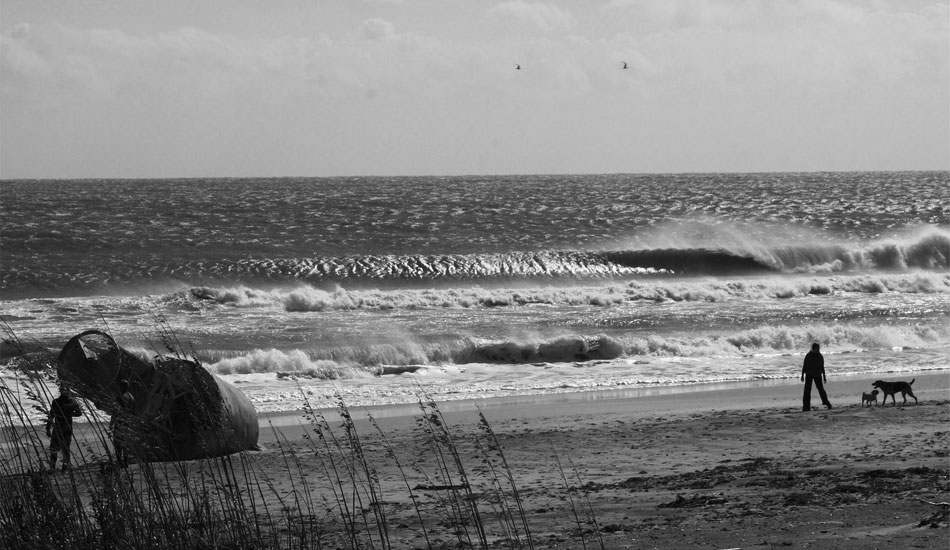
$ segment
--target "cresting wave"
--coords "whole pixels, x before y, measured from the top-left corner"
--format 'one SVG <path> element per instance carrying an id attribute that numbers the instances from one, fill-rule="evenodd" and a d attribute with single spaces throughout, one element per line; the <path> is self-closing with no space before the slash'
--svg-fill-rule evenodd
<path id="1" fill-rule="evenodd" d="M 316 350 L 298 350 L 258 349 L 224 358 L 217 351 L 209 350 L 198 355 L 204 364 L 219 374 L 275 373 L 324 379 L 335 379 L 396 374 L 446 365 L 486 364 L 509 365 L 532 365 L 607 361 L 624 358 L 634 361 L 662 357 L 737 357 L 780 354 L 798 351 L 816 339 L 825 342 L 827 347 L 841 350 L 900 349 L 946 345 L 950 340 L 950 327 L 933 326 L 856 328 L 831 325 L 761 327 L 719 337 L 697 337 L 690 339 L 650 336 L 567 335 L 546 340 L 511 339 L 498 341 L 468 338 L 448 342 L 424 344 L 409 342 L 401 344 L 372 345 Z"/>
<path id="2" fill-rule="evenodd" d="M 293 280 L 310 283 L 368 281 L 484 281 L 534 278 L 603 279 L 656 275 L 676 275 L 699 276 L 774 272 L 791 273 L 825 273 L 864 270 L 945 269 L 950 267 L 950 237 L 945 232 L 933 231 L 909 243 L 886 242 L 864 247 L 849 247 L 838 245 L 810 245 L 724 249 L 672 249 L 609 251 L 554 251 L 464 255 L 362 256 L 306 259 L 244 260 L 234 263 L 205 265 L 200 269 L 185 268 L 184 272 L 201 271 L 207 276 L 256 280 Z"/>
<path id="3" fill-rule="evenodd" d="M 941 271 L 950 268 L 950 234 L 945 229 L 929 227 L 905 241 L 883 241 L 865 245 L 823 244 L 796 245 L 737 242 L 715 248 L 689 247 L 583 251 L 575 250 L 433 255 L 359 255 L 330 257 L 261 259 L 256 258 L 210 261 L 196 261 L 162 265 L 116 262 L 109 265 L 83 266 L 79 264 L 50 270 L 37 267 L 27 270 L 12 264 L 5 267 L 2 283 L 4 291 L 12 294 L 29 289 L 53 293 L 57 290 L 88 288 L 94 292 L 123 287 L 154 289 L 227 283 L 243 284 L 301 282 L 314 285 L 339 284 L 353 285 L 430 286 L 434 284 L 481 283 L 540 280 L 606 280 L 765 274 L 874 272 L 916 269 Z"/>
<path id="4" fill-rule="evenodd" d="M 647 280 L 580 286 L 551 285 L 528 288 L 485 288 L 478 286 L 463 288 L 425 289 L 345 289 L 341 287 L 326 290 L 307 285 L 296 285 L 290 288 L 259 289 L 244 286 L 230 287 L 196 287 L 167 299 L 242 308 L 279 308 L 289 312 L 370 309 L 445 308 L 469 308 L 538 305 L 580 305 L 603 306 L 639 301 L 662 302 L 718 302 L 730 299 L 788 299 L 796 297 L 830 295 L 843 292 L 866 293 L 898 292 L 911 294 L 924 293 L 950 293 L 950 273 L 918 272 L 906 274 L 881 275 L 778 277 L 755 278 L 745 281 L 705 279 Z"/>
<path id="5" fill-rule="evenodd" d="M 716 249 L 693 248 L 651 249 L 610 251 L 559 251 L 517 252 L 492 254 L 324 257 L 309 259 L 242 260 L 234 263 L 203 265 L 204 275 L 227 277 L 242 275 L 252 279 L 289 279 L 313 283 L 332 281 L 389 280 L 404 281 L 500 280 L 545 277 L 550 278 L 608 278 L 649 275 L 675 275 L 696 276 L 752 274 L 769 272 L 790 273 L 814 273 L 865 270 L 943 269 L 950 267 L 950 234 L 935 229 L 910 242 L 883 242 L 865 246 L 825 245 L 761 246 L 740 246 Z M 185 272 L 202 270 L 186 267 Z"/>

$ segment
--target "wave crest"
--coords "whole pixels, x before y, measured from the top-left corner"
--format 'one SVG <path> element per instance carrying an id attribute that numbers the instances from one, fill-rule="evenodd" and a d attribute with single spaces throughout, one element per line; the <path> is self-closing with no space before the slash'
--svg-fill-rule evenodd
<path id="1" fill-rule="evenodd" d="M 831 325 L 809 325 L 805 326 L 771 326 L 745 330 L 728 335 L 679 337 L 652 335 L 587 335 L 572 334 L 534 341 L 516 338 L 494 340 L 463 338 L 424 345 L 409 341 L 399 344 L 371 345 L 315 350 L 256 350 L 205 365 L 218 374 L 272 373 L 325 379 L 356 378 L 405 373 L 438 366 L 476 364 L 518 365 L 595 362 L 622 359 L 637 360 L 662 357 L 734 357 L 783 354 L 805 350 L 814 342 L 821 342 L 827 353 L 875 349 L 906 349 L 948 344 L 950 340 L 950 327 L 925 325 L 863 327 Z"/>
<path id="2" fill-rule="evenodd" d="M 822 296 L 845 292 L 870 293 L 895 292 L 912 294 L 950 293 L 950 273 L 912 272 L 887 275 L 819 276 L 769 277 L 723 281 L 716 279 L 671 279 L 600 284 L 594 286 L 554 285 L 532 288 L 485 288 L 478 286 L 466 288 L 394 289 L 346 289 L 337 285 L 328 290 L 304 285 L 287 288 L 258 289 L 244 286 L 230 287 L 196 287 L 170 298 L 196 302 L 197 306 L 214 305 L 239 308 L 279 308 L 289 312 L 315 312 L 337 310 L 371 309 L 458 308 L 486 308 L 533 305 L 587 305 L 604 307 L 637 301 L 716 302 L 732 299 L 790 299 L 808 296 Z"/>
<path id="3" fill-rule="evenodd" d="M 355 378 L 376 375 L 376 369 L 369 369 L 351 365 L 342 364 L 331 360 L 313 359 L 301 350 L 293 350 L 286 352 L 275 349 L 264 350 L 256 349 L 247 354 L 235 357 L 223 359 L 207 367 L 219 374 L 247 374 L 262 373 L 295 374 L 311 377 L 330 380 L 346 378 Z"/>
<path id="4" fill-rule="evenodd" d="M 77 264 L 65 269 L 8 265 L 4 271 L 0 287 L 16 296 L 31 291 L 52 294 L 83 289 L 111 293 L 132 289 L 153 293 L 180 289 L 184 285 L 267 285 L 295 283 L 322 286 L 345 283 L 348 287 L 385 285 L 391 288 L 414 288 L 472 283 L 501 284 L 513 281 L 563 282 L 645 280 L 660 278 L 771 274 L 832 273 L 919 270 L 946 271 L 950 266 L 950 235 L 944 227 L 928 226 L 907 237 L 863 244 L 831 243 L 816 236 L 812 244 L 806 237 L 797 240 L 808 244 L 788 244 L 793 237 L 769 238 L 769 242 L 758 242 L 731 232 L 715 245 L 707 239 L 700 245 L 681 244 L 671 248 L 654 248 L 643 242 L 616 250 L 560 250 L 432 255 L 361 255 L 303 258 L 255 258 L 163 264 L 121 262 L 107 267 Z M 249 293 L 212 297 L 241 306 L 252 304 L 259 297 Z M 321 299 L 302 294 L 296 310 L 312 310 Z M 328 302 L 327 308 L 341 307 Z"/>
<path id="5" fill-rule="evenodd" d="M 802 245 L 770 244 L 740 242 L 723 244 L 717 247 L 646 248 L 610 251 L 548 251 L 429 256 L 356 256 L 352 257 L 272 260 L 248 260 L 211 269 L 302 281 L 313 283 L 328 281 L 440 281 L 495 280 L 534 278 L 604 279 L 658 275 L 687 275 L 698 276 L 767 273 L 823 273 L 856 270 L 950 269 L 950 235 L 937 227 L 929 227 L 904 240 L 872 243 L 864 245 L 819 243 Z"/>

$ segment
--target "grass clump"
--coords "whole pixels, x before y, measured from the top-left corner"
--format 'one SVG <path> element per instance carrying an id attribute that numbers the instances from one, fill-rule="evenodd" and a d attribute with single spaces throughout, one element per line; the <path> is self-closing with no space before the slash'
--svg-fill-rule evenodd
<path id="1" fill-rule="evenodd" d="M 538 546 L 518 474 L 506 458 L 502 442 L 483 413 L 478 411 L 478 430 L 457 436 L 434 400 L 423 395 L 411 437 L 396 441 L 370 414 L 362 425 L 338 394 L 336 409 L 317 410 L 306 404 L 303 412 L 302 437 L 291 439 L 273 425 L 274 443 L 266 449 L 201 460 L 153 462 L 133 455 L 127 468 L 115 463 L 107 422 L 89 401 L 81 400 L 87 416 L 73 446 L 73 468 L 65 472 L 47 469 L 47 440 L 38 419 L 46 418 L 55 382 L 54 358 L 35 352 L 18 355 L 16 370 L 7 368 L 0 385 L 0 548 L 262 549 L 303 549 L 499 548 L 533 550 Z M 587 547 L 591 530 L 582 527 L 596 524 L 589 501 L 577 499 L 564 474 L 566 497 L 572 504 L 577 528 L 570 531 Z M 162 340 L 180 346 L 167 333 Z"/>

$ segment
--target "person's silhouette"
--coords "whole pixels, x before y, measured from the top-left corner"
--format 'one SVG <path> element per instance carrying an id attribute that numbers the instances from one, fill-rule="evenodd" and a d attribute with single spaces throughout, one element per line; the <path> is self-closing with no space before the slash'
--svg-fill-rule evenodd
<path id="1" fill-rule="evenodd" d="M 73 418 L 82 415 L 82 409 L 68 388 L 63 386 L 58 397 L 51 402 L 45 429 L 47 435 L 50 439 L 49 454 L 49 464 L 50 470 L 55 469 L 58 453 L 62 452 L 63 457 L 62 470 L 70 469 L 70 449 L 73 433 Z"/>
<path id="2" fill-rule="evenodd" d="M 119 394 L 117 398 L 117 408 L 110 421 L 116 463 L 120 468 L 128 465 L 128 452 L 133 436 L 132 419 L 135 408 L 135 397 L 131 394 L 128 380 L 122 379 L 119 383 Z"/>
<path id="3" fill-rule="evenodd" d="M 823 382 L 827 382 L 824 365 L 824 360 L 818 343 L 814 343 L 804 359 L 802 371 L 801 380 L 805 383 L 803 397 L 803 411 L 810 411 L 810 403 L 811 389 L 813 382 L 817 390 L 822 402 L 828 409 L 832 408 L 823 386 Z"/>

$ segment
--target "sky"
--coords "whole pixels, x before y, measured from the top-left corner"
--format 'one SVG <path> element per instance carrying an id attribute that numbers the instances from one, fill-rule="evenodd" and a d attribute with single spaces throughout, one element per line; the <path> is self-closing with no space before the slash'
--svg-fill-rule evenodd
<path id="1" fill-rule="evenodd" d="M 415 0 L 0 0 L 0 178 L 119 178 L 412 175 L 927 170 L 950 170 L 950 19 L 947 2 L 910 0 L 565 0 L 535 1 Z"/>

